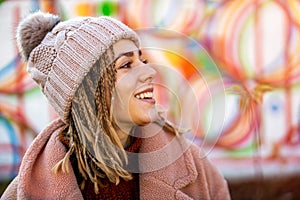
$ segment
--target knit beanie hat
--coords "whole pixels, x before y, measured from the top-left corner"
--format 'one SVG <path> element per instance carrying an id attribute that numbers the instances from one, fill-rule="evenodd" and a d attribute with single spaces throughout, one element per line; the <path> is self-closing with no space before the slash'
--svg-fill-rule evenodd
<path id="1" fill-rule="evenodd" d="M 42 91 L 50 103 L 64 122 L 69 123 L 68 119 L 70 112 L 71 104 L 76 91 L 84 78 L 98 59 L 103 56 L 106 52 L 113 44 L 122 39 L 127 39 L 131 40 L 139 47 L 139 39 L 135 32 L 118 20 L 106 16 L 96 17 L 80 17 L 61 22 L 58 16 L 39 12 L 31 14 L 21 21 L 17 29 L 17 43 L 21 56 L 27 63 L 27 69 L 33 80 L 40 85 Z M 108 58 L 112 60 L 111 55 L 104 55 Z"/>

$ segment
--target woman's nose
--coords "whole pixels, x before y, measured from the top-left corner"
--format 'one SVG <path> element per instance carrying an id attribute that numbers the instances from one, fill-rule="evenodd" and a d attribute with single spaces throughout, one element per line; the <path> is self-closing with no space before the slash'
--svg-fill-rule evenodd
<path id="1" fill-rule="evenodd" d="M 147 82 L 147 81 L 151 82 L 155 77 L 157 73 L 157 72 L 152 66 L 148 64 L 144 64 L 140 69 L 141 70 L 140 81 L 143 82 Z"/>

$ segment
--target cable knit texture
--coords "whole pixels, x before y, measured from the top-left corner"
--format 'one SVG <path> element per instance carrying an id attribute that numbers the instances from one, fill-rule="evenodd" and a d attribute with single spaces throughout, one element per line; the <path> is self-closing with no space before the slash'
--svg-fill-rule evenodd
<path id="1" fill-rule="evenodd" d="M 68 122 L 68 118 L 73 97 L 79 85 L 82 81 L 93 65 L 113 44 L 122 39 L 127 39 L 132 40 L 139 48 L 139 39 L 134 31 L 116 19 L 104 16 L 98 17 L 80 17 L 61 22 L 58 21 L 58 17 L 54 15 L 38 12 L 28 16 L 19 24 L 16 37 L 19 50 L 24 60 L 28 61 L 27 66 L 28 71 L 32 78 L 40 85 L 43 92 L 49 101 L 63 121 Z"/>
<path id="2" fill-rule="evenodd" d="M 154 136 L 143 140 L 140 148 L 140 152 L 156 152 L 163 147 L 167 146 L 172 140 L 179 144 L 176 148 L 181 146 L 183 153 L 180 157 L 170 164 L 154 171 L 145 172 L 139 174 L 140 199 L 190 199 L 223 200 L 230 199 L 226 181 L 209 161 L 208 159 L 201 154 L 198 148 L 194 144 L 188 143 L 183 138 L 178 139 L 172 134 L 161 131 Z M 82 195 L 77 183 L 76 177 L 72 169 L 69 173 L 56 175 L 52 173 L 51 169 L 66 154 L 66 148 L 59 140 L 59 132 L 65 124 L 59 120 L 54 122 L 41 133 L 37 137 L 26 153 L 21 165 L 19 174 L 8 187 L 1 198 L 1 200 L 14 199 L 74 199 L 78 200 L 83 199 Z M 140 161 L 141 165 L 147 165 L 149 169 L 159 161 L 164 166 L 164 159 L 159 159 L 153 160 L 149 163 L 143 163 L 143 157 Z M 168 148 L 158 153 L 169 154 Z"/>

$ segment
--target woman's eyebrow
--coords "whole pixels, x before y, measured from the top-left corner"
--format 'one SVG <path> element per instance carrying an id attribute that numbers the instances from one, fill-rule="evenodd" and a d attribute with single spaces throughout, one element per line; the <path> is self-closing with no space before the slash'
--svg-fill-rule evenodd
<path id="1" fill-rule="evenodd" d="M 119 56 L 114 59 L 114 62 L 119 59 L 119 58 L 124 56 L 128 57 L 132 57 L 134 54 L 134 52 L 132 51 L 128 52 L 126 52 L 119 55 L 117 55 Z"/>
<path id="2" fill-rule="evenodd" d="M 134 55 L 134 51 L 129 51 L 131 52 L 126 52 L 119 55 L 117 55 L 119 56 L 115 58 L 113 62 L 116 62 L 120 57 L 124 56 L 128 57 L 132 57 Z M 138 50 L 138 51 L 139 56 L 143 55 L 142 54 L 141 50 Z"/>

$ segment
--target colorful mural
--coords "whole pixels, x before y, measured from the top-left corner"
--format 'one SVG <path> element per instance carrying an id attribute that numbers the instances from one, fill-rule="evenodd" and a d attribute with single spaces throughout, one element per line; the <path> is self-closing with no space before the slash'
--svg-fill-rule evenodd
<path id="1" fill-rule="evenodd" d="M 32 140 L 44 126 L 56 116 L 35 84 L 28 75 L 25 66 L 21 64 L 14 39 L 16 25 L 25 14 L 38 9 L 59 14 L 62 19 L 88 15 L 94 16 L 107 15 L 120 19 L 138 32 L 141 36 L 145 51 L 152 63 L 156 64 L 160 75 L 157 79 L 157 95 L 162 108 L 166 109 L 168 118 L 181 125 L 196 130 L 195 134 L 186 136 L 203 148 L 227 178 L 247 177 L 260 173 L 267 175 L 277 172 L 288 173 L 299 172 L 298 165 L 300 161 L 300 106 L 300 57 L 299 53 L 300 45 L 300 2 L 293 0 L 282 1 L 276 0 L 219 1 L 199 0 L 178 1 L 166 0 L 102 0 L 84 1 L 42 0 L 0 1 L 0 17 L 2 40 L 0 53 L 0 179 L 10 178 L 16 175 L 22 155 Z M 241 171 L 240 175 L 235 174 L 237 169 Z"/>

